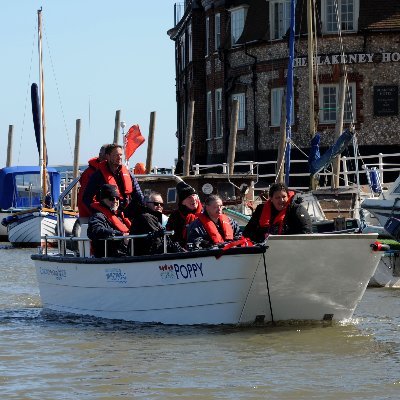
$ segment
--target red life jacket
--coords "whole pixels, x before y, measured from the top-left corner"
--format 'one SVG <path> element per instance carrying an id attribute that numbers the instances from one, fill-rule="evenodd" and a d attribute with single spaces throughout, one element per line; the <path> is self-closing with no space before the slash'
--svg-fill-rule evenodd
<path id="1" fill-rule="evenodd" d="M 98 157 L 93 157 L 88 162 L 88 168 L 83 171 L 79 180 L 80 186 L 77 199 L 77 203 L 80 217 L 89 217 L 92 213 L 87 207 L 83 201 L 83 195 L 90 178 L 93 174 L 98 168 L 99 164 Z"/>
<path id="2" fill-rule="evenodd" d="M 293 191 L 288 191 L 288 201 L 286 207 L 278 213 L 275 217 L 273 221 L 270 221 L 271 217 L 271 211 L 272 203 L 270 199 L 264 204 L 260 218 L 259 225 L 260 223 L 260 227 L 270 230 L 273 225 L 278 225 L 278 234 L 282 234 L 284 223 L 285 216 L 289 206 L 295 194 Z"/>
<path id="3" fill-rule="evenodd" d="M 115 178 L 108 167 L 107 161 L 101 161 L 98 168 L 101 172 L 105 180 L 105 183 L 117 186 L 122 197 L 120 198 L 125 198 L 130 196 L 133 192 L 132 179 L 129 172 L 123 164 L 118 172 L 122 179 L 123 184 L 123 188 L 119 187 Z"/>
<path id="4" fill-rule="evenodd" d="M 203 209 L 201 202 L 199 201 L 197 209 L 193 212 L 189 213 L 185 215 L 180 211 L 181 218 L 185 220 L 184 221 L 183 232 L 182 233 L 185 240 L 186 242 L 187 238 L 187 226 L 198 218 L 201 213 Z"/>
<path id="5" fill-rule="evenodd" d="M 221 243 L 233 240 L 233 230 L 228 216 L 222 214 L 218 217 L 223 231 L 223 237 L 222 237 L 215 224 L 208 216 L 203 213 L 198 216 L 198 218 L 212 240 L 216 244 Z"/>
<path id="6" fill-rule="evenodd" d="M 98 202 L 95 202 L 91 204 L 92 208 L 102 213 L 106 216 L 108 221 L 112 224 L 114 228 L 122 232 L 123 233 L 129 233 L 129 228 L 131 227 L 131 223 L 130 220 L 125 217 L 124 216 L 122 212 L 119 213 L 120 218 L 109 209 Z"/>

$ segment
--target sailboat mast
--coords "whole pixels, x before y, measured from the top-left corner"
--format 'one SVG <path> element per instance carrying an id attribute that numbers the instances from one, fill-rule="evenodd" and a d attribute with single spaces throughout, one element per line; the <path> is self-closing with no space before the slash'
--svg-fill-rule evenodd
<path id="1" fill-rule="evenodd" d="M 309 88 L 309 124 L 310 134 L 312 138 L 315 133 L 315 128 L 314 105 L 314 53 L 313 30 L 313 0 L 307 0 L 307 16 L 308 38 L 308 66 Z"/>
<path id="2" fill-rule="evenodd" d="M 40 116 L 40 150 L 39 155 L 40 177 L 42 189 L 42 198 L 44 201 L 47 191 L 46 173 L 45 148 L 45 135 L 46 127 L 45 123 L 44 102 L 44 75 L 42 57 L 43 57 L 42 50 L 42 9 L 37 11 L 38 17 L 38 42 L 39 64 L 39 94 Z"/>
<path id="3" fill-rule="evenodd" d="M 291 20 L 290 18 L 289 39 L 289 55 L 287 77 L 286 102 L 286 137 L 285 160 L 285 184 L 289 186 L 290 168 L 291 139 L 292 112 L 293 110 L 293 102 L 294 80 L 294 52 L 295 30 L 295 18 L 296 0 L 291 0 L 290 8 Z"/>

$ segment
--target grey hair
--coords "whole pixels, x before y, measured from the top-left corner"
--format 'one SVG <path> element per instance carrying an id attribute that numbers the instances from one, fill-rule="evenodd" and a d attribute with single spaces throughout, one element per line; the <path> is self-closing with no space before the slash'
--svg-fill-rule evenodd
<path id="1" fill-rule="evenodd" d="M 151 191 L 149 194 L 144 197 L 144 202 L 146 203 L 150 202 L 153 197 L 156 196 L 160 196 L 162 199 L 162 195 L 158 192 L 156 191 Z"/>
<path id="2" fill-rule="evenodd" d="M 222 203 L 222 200 L 220 196 L 216 194 L 212 194 L 210 195 L 206 198 L 204 202 L 206 204 L 204 205 L 209 205 L 213 202 L 219 200 L 221 200 Z"/>

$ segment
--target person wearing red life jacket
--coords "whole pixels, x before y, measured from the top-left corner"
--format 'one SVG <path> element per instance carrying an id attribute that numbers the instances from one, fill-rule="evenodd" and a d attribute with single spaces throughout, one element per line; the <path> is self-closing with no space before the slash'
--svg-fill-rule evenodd
<path id="1" fill-rule="evenodd" d="M 189 185 L 182 181 L 180 181 L 176 186 L 178 201 L 178 209 L 173 211 L 169 217 L 166 226 L 166 231 L 174 231 L 174 235 L 170 238 L 174 241 L 179 243 L 182 247 L 186 247 L 187 239 L 187 228 L 200 214 L 202 210 L 202 205 L 195 189 Z"/>
<path id="2" fill-rule="evenodd" d="M 99 201 L 91 204 L 93 213 L 89 219 L 87 235 L 92 241 L 92 250 L 95 257 L 104 257 L 105 253 L 105 244 L 103 239 L 118 236 L 125 236 L 129 235 L 131 223 L 118 208 L 119 204 L 120 194 L 116 186 L 109 184 L 103 184 L 100 189 L 99 194 Z M 122 240 L 107 241 L 107 257 L 119 257 L 127 255 L 128 251 L 127 245 L 129 240 L 124 239 Z"/>
<path id="3" fill-rule="evenodd" d="M 78 193 L 77 202 L 79 214 L 80 223 L 87 223 L 88 219 L 92 212 L 86 205 L 83 201 L 83 194 L 92 175 L 98 169 L 99 163 L 105 159 L 105 150 L 108 145 L 109 144 L 105 144 L 100 148 L 98 157 L 91 158 L 88 162 L 88 166 L 81 175 L 79 180 L 80 188 Z"/>
<path id="4" fill-rule="evenodd" d="M 312 233 L 312 225 L 310 216 L 304 206 L 294 198 L 295 193 L 289 190 L 285 184 L 281 183 L 274 183 L 269 190 L 269 199 L 263 204 L 258 205 L 251 218 L 243 231 L 243 235 L 255 242 L 263 242 L 269 234 L 276 235 L 305 234 Z"/>
<path id="5" fill-rule="evenodd" d="M 234 220 L 222 213 L 223 203 L 220 196 L 211 194 L 205 201 L 205 206 L 204 210 L 193 223 L 191 223 L 188 229 L 188 248 L 192 247 L 196 249 L 201 248 L 206 248 L 221 244 L 238 240 L 242 235 L 240 228 Z"/>
<path id="6" fill-rule="evenodd" d="M 124 211 L 125 215 L 130 219 L 142 212 L 143 206 L 143 195 L 137 180 L 134 176 L 131 175 L 127 168 L 123 165 L 122 160 L 123 151 L 120 145 L 114 143 L 107 146 L 105 150 L 105 154 L 106 160 L 99 163 L 97 171 L 94 172 L 89 181 L 83 194 L 83 201 L 89 209 L 91 204 L 95 201 L 100 187 L 104 184 L 116 185 L 120 194 L 119 203 L 119 209 Z"/>

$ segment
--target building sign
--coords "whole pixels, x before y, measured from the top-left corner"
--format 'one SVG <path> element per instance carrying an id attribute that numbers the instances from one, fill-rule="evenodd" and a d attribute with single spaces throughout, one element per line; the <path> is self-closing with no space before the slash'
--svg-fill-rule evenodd
<path id="1" fill-rule="evenodd" d="M 398 115 L 398 86 L 374 86 L 374 95 L 373 99 L 374 109 L 374 116 L 391 116 Z"/>
<path id="2" fill-rule="evenodd" d="M 390 52 L 383 52 L 381 53 L 354 53 L 342 54 L 320 55 L 314 57 L 314 64 L 320 66 L 324 65 L 347 64 L 379 63 L 400 62 L 400 53 L 398 52 L 388 53 Z M 294 59 L 294 67 L 307 67 L 307 57 L 299 57 Z"/>

